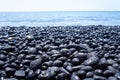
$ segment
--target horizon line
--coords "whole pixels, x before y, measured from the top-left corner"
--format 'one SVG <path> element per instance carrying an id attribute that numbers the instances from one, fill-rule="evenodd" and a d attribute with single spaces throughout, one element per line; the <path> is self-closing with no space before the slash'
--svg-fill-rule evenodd
<path id="1" fill-rule="evenodd" d="M 58 10 L 52 11 L 53 10 L 49 11 L 0 11 L 1 12 L 120 12 L 120 10 L 74 10 L 76 11 L 73 10 L 69 11 L 71 10 L 61 11 L 63 10 L 59 11 L 56 11 Z"/>

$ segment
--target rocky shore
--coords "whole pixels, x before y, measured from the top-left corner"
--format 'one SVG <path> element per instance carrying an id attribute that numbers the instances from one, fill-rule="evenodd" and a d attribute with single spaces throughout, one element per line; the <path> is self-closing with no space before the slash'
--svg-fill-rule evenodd
<path id="1" fill-rule="evenodd" d="M 1 27 L 0 32 L 0 80 L 120 80 L 120 26 L 114 26 L 93 25 L 89 26 L 60 26 L 54 27 L 56 26 L 50 27 L 51 26 L 45 27 L 27 27 L 23 26 L 17 27 Z"/>

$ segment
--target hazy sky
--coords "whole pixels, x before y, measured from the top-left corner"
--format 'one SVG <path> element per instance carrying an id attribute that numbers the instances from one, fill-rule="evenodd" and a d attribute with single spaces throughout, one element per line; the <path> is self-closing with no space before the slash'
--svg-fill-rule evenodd
<path id="1" fill-rule="evenodd" d="M 110 11 L 117 10 L 117 11 L 119 10 L 120 12 L 120 0 L 0 0 L 0 12 L 5 11 L 97 11 L 95 10 L 100 11 L 104 11 L 102 10 L 107 11 L 105 10 Z"/>

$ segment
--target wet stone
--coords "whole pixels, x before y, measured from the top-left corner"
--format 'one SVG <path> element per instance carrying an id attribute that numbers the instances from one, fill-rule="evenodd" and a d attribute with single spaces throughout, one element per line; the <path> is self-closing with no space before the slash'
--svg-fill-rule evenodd
<path id="1" fill-rule="evenodd" d="M 28 49 L 28 54 L 37 54 L 37 49 L 33 47 L 32 47 Z"/>
<path id="2" fill-rule="evenodd" d="M 9 76 L 14 75 L 14 74 L 16 70 L 16 69 L 8 67 L 7 68 L 6 66 L 5 71 L 8 77 Z"/>
<path id="3" fill-rule="evenodd" d="M 108 77 L 109 76 L 115 76 L 113 75 L 117 72 L 113 70 L 106 70 L 106 72 L 105 70 L 103 74 Z"/>
<path id="4" fill-rule="evenodd" d="M 70 80 L 80 80 L 80 79 L 74 72 L 71 76 Z"/>
<path id="5" fill-rule="evenodd" d="M 2 54 L 0 54 L 0 60 L 5 61 L 6 60 L 6 56 Z"/>
<path id="6" fill-rule="evenodd" d="M 30 66 L 31 69 L 36 69 L 40 68 L 42 63 L 42 59 L 41 58 L 31 61 Z"/>
<path id="7" fill-rule="evenodd" d="M 0 61 L 0 68 L 2 68 L 5 64 L 5 62 L 4 61 Z"/>
<path id="8" fill-rule="evenodd" d="M 25 75 L 26 77 L 25 72 L 24 70 L 23 70 L 17 70 L 14 75 L 16 78 L 25 79 Z"/>
<path id="9" fill-rule="evenodd" d="M 91 57 L 87 59 L 84 63 L 85 65 L 94 66 L 98 64 L 99 60 L 99 58 L 97 57 Z"/>

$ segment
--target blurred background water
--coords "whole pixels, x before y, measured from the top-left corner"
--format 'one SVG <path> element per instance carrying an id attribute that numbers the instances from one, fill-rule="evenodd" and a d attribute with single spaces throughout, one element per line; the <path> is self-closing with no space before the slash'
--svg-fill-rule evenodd
<path id="1" fill-rule="evenodd" d="M 120 12 L 118 11 L 62 11 L 54 12 L 56 11 L 52 12 L 52 11 L 50 12 L 0 12 L 0 26 L 8 26 L 6 25 L 15 26 L 25 26 L 23 25 L 28 26 L 58 26 L 75 25 L 100 25 L 98 24 L 107 25 L 120 25 Z"/>

